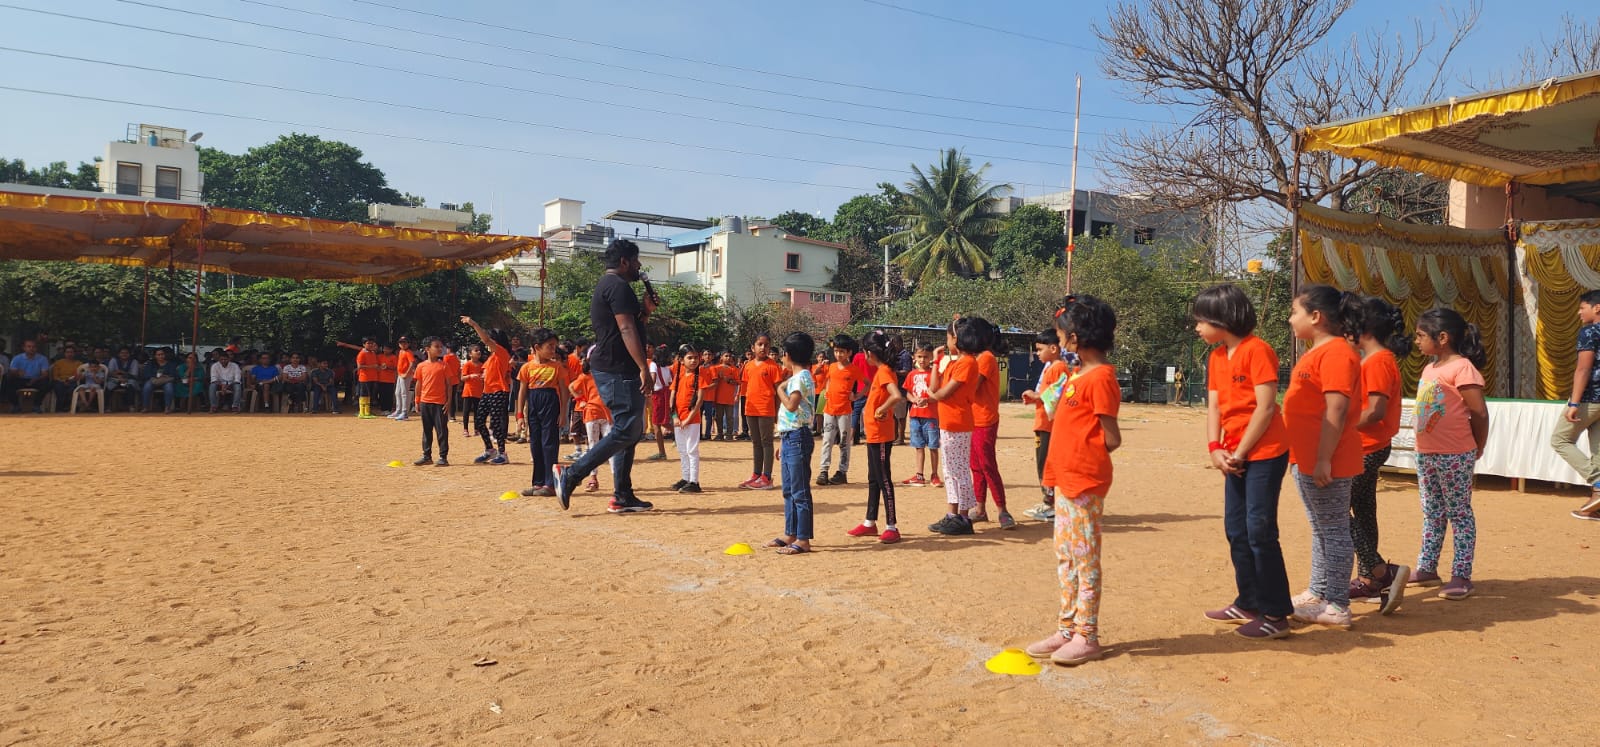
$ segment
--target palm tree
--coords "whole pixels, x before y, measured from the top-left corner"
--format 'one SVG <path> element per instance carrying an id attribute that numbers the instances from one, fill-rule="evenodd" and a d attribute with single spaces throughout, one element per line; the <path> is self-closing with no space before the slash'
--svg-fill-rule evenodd
<path id="1" fill-rule="evenodd" d="M 905 228 L 882 239 L 880 244 L 905 248 L 894 260 L 903 267 L 907 280 L 918 285 L 940 274 L 981 275 L 987 271 L 990 260 L 988 246 L 1004 225 L 1004 219 L 995 210 L 997 201 L 1012 190 L 1009 184 L 985 185 L 982 177 L 989 167 L 987 163 L 974 171 L 968 158 L 953 148 L 940 151 L 940 160 L 924 173 L 915 163 L 911 166 L 915 178 L 907 183 L 900 205 L 900 222 Z"/>

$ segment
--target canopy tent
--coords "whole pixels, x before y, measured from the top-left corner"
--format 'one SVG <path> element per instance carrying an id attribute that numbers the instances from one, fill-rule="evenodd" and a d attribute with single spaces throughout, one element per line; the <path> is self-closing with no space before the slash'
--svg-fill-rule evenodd
<path id="1" fill-rule="evenodd" d="M 1300 151 L 1324 151 L 1479 186 L 1506 188 L 1503 226 L 1496 205 L 1492 221 L 1467 222 L 1464 215 L 1451 215 L 1453 221 L 1501 228 L 1481 230 L 1444 226 L 1417 226 L 1303 204 L 1296 207 L 1297 277 L 1383 297 L 1404 310 L 1408 325 L 1425 309 L 1443 305 L 1455 308 L 1484 331 L 1491 364 L 1485 373 L 1492 396 L 1556 399 L 1567 396 L 1574 359 L 1577 296 L 1600 284 L 1600 115 L 1600 75 L 1599 71 L 1547 80 L 1532 86 L 1464 97 L 1360 119 L 1307 127 L 1296 138 Z M 1578 218 L 1574 220 L 1520 221 L 1515 193 L 1526 185 L 1541 193 L 1540 218 Z M 1422 362 L 1414 356 L 1401 364 L 1411 386 Z"/>
<path id="2" fill-rule="evenodd" d="M 173 267 L 252 276 L 384 284 L 465 265 L 493 263 L 544 246 L 543 238 L 487 235 L 370 225 L 175 202 L 99 195 L 95 193 L 37 190 L 7 184 L 0 191 L 0 259 L 45 260 L 109 263 L 150 268 Z"/>

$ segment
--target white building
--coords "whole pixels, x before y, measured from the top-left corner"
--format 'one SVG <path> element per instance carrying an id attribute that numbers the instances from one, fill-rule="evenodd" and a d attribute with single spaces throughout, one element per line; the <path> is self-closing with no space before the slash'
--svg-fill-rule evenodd
<path id="1" fill-rule="evenodd" d="M 462 231 L 469 227 L 473 217 L 469 212 L 458 210 L 456 205 L 446 203 L 437 208 L 431 208 L 419 206 L 373 203 L 368 206 L 369 220 L 378 225 L 429 230 L 454 231 Z"/>
<path id="2" fill-rule="evenodd" d="M 136 197 L 192 203 L 200 203 L 204 176 L 200 173 L 198 149 L 185 130 L 148 124 L 129 124 L 126 140 L 108 142 L 104 156 L 99 163 L 99 185 L 104 193 Z M 198 140 L 202 133 L 196 133 L 192 140 Z"/>
<path id="3" fill-rule="evenodd" d="M 674 283 L 698 286 L 734 305 L 748 307 L 763 303 L 777 303 L 803 312 L 822 322 L 837 324 L 849 323 L 851 295 L 828 288 L 844 245 L 791 235 L 779 227 L 768 225 L 745 228 L 741 218 L 724 218 L 720 225 L 667 238 L 673 256 L 669 277 Z"/>
<path id="4" fill-rule="evenodd" d="M 580 250 L 600 254 L 617 234 L 612 227 L 582 220 L 584 200 L 557 198 L 544 203 L 544 221 L 540 227 L 540 234 L 547 242 L 547 262 L 564 261 Z M 541 292 L 539 274 L 544 262 L 537 253 L 529 252 L 496 265 L 514 273 L 513 299 L 524 302 L 538 302 Z M 643 269 L 654 281 L 667 279 L 670 272 L 671 255 L 665 239 L 637 235 L 628 237 L 639 246 Z M 618 211 L 606 216 L 642 215 Z"/>
<path id="5" fill-rule="evenodd" d="M 998 212 L 1009 213 L 1026 204 L 1039 205 L 1066 216 L 1070 207 L 1073 211 L 1072 236 L 1103 236 L 1119 232 L 1125 246 L 1150 245 L 1162 240 L 1185 242 L 1199 242 L 1206 234 L 1206 223 L 1198 214 L 1159 209 L 1147 196 L 1123 195 L 1081 189 L 1074 192 L 1064 191 L 1022 198 L 1009 197 L 999 200 Z"/>

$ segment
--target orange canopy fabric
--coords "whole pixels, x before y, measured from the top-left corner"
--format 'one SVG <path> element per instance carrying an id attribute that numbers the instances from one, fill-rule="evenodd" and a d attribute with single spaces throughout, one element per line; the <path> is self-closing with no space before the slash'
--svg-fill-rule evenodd
<path id="1" fill-rule="evenodd" d="M 478 234 L 369 225 L 192 204 L 33 190 L 0 192 L 0 259 L 45 260 L 110 263 L 134 266 L 183 268 L 252 276 L 383 284 L 466 265 L 490 263 L 543 247 L 543 238 Z"/>

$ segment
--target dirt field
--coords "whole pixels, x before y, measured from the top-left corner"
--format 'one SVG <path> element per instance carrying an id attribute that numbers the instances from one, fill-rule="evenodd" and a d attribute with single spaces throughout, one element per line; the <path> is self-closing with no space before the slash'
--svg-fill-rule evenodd
<path id="1" fill-rule="evenodd" d="M 985 672 L 986 657 L 1051 632 L 1057 596 L 1047 526 L 1028 520 L 1014 533 L 986 524 L 971 538 L 930 536 L 925 526 L 942 514 L 943 491 L 906 488 L 898 501 L 906 541 L 892 547 L 844 536 L 864 504 L 864 460 L 848 485 L 817 489 L 817 554 L 723 556 L 730 542 L 767 540 L 782 528 L 780 493 L 726 488 L 748 476 L 749 444 L 707 444 L 703 496 L 667 494 L 677 462 L 639 464 L 640 493 L 660 510 L 641 515 L 606 515 L 602 499 L 579 492 L 569 514 L 549 499 L 497 500 L 529 482 L 526 451 L 509 467 L 468 466 L 479 445 L 454 433 L 454 468 L 386 468 L 416 458 L 419 424 L 325 416 L 2 416 L 0 428 L 0 744 L 343 744 L 714 743 L 1069 744 L 1195 742 L 1318 744 L 1592 743 L 1600 641 L 1596 636 L 1600 526 L 1568 518 L 1578 494 L 1516 494 L 1493 482 L 1478 491 L 1477 596 L 1453 603 L 1415 589 L 1398 615 L 1381 619 L 1359 604 L 1355 630 L 1300 629 L 1290 639 L 1256 644 L 1204 622 L 1199 612 L 1232 599 L 1218 476 L 1204 467 L 1201 412 L 1129 406 L 1108 509 L 1102 639 L 1115 650 L 1105 661 L 1024 678 Z M 1387 555 L 1414 563 L 1419 521 L 1414 483 L 1386 478 L 1379 503 Z M 1006 410 L 999 452 L 1016 513 L 1037 501 L 1026 412 Z M 1309 564 L 1307 520 L 1289 485 L 1280 511 L 1292 582 L 1303 588 Z M 913 453 L 895 450 L 896 477 L 908 476 Z"/>

